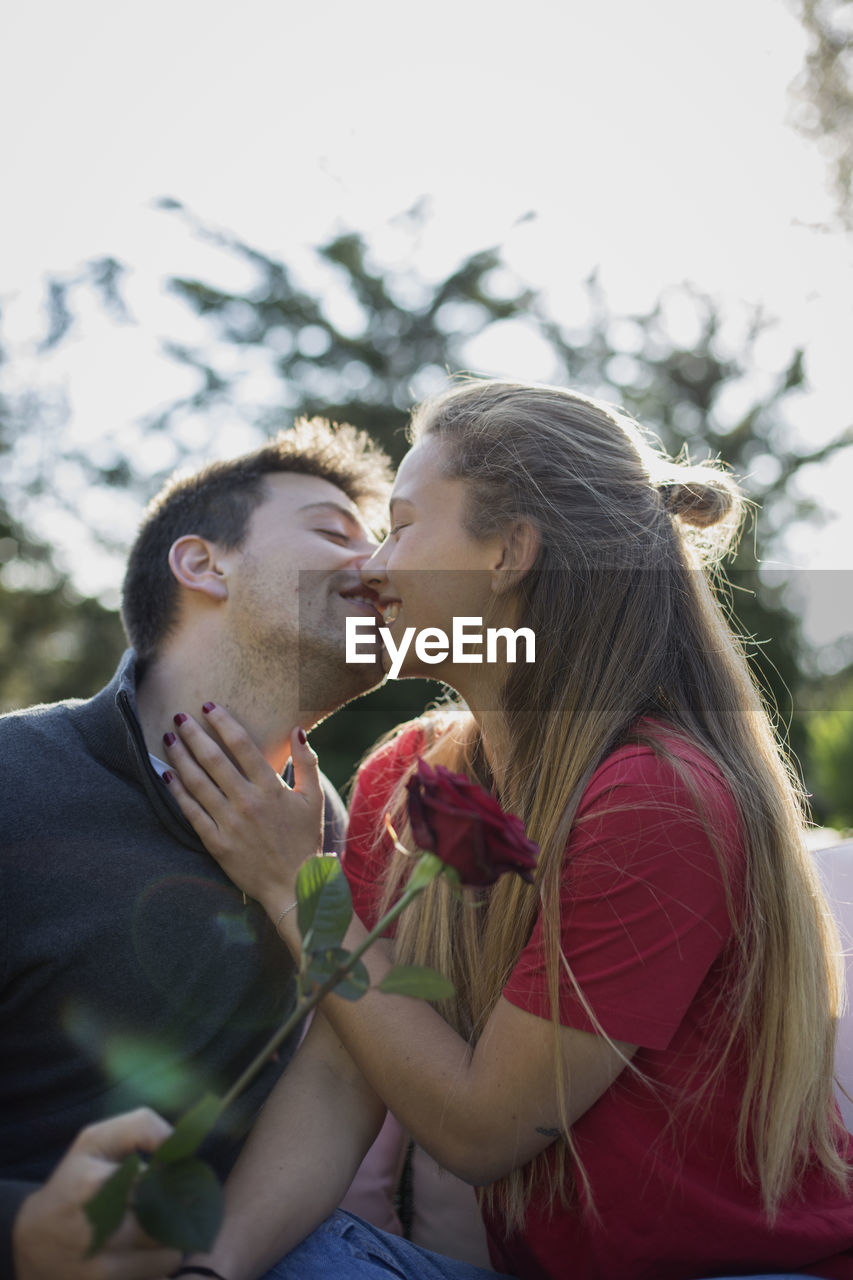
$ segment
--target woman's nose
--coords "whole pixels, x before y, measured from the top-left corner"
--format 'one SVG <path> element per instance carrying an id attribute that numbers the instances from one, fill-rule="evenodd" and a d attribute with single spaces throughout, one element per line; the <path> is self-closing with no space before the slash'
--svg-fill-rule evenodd
<path id="1" fill-rule="evenodd" d="M 385 562 L 383 553 L 384 543 L 375 549 L 366 561 L 360 566 L 360 574 L 362 582 L 366 585 L 375 588 L 385 580 Z"/>

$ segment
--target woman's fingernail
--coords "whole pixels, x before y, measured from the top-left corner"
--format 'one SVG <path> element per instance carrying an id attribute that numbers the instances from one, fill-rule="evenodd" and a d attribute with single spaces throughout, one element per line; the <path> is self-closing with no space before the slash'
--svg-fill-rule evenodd
<path id="1" fill-rule="evenodd" d="M 202 710 L 206 715 L 215 709 L 216 704 L 212 702 L 208 702 L 203 705 Z"/>
<path id="2" fill-rule="evenodd" d="M 162 779 L 166 784 L 170 784 L 173 779 L 173 774 L 169 771 L 165 771 L 162 775 Z"/>
<path id="3" fill-rule="evenodd" d="M 305 745 L 307 738 L 304 730 L 300 726 L 297 729 L 297 738 L 300 744 Z"/>
<path id="4" fill-rule="evenodd" d="M 164 744 L 168 747 L 174 744 L 177 740 L 177 735 L 172 732 L 168 732 L 163 735 L 163 740 Z"/>
<path id="5" fill-rule="evenodd" d="M 175 724 L 179 726 L 188 720 L 188 716 L 184 713 L 176 713 L 173 718 Z"/>

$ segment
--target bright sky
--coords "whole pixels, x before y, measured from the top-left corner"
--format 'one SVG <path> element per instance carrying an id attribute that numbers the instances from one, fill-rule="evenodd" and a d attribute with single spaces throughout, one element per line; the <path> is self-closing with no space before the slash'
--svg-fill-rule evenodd
<path id="1" fill-rule="evenodd" d="M 548 292 L 552 311 L 568 326 L 584 319 L 582 281 L 597 265 L 614 309 L 648 308 L 666 286 L 690 280 L 719 300 L 734 323 L 756 302 L 778 321 L 764 345 L 767 364 L 775 368 L 795 344 L 806 345 L 811 389 L 791 410 L 801 440 L 822 441 L 848 425 L 853 238 L 828 229 L 832 207 L 822 155 L 792 129 L 789 86 L 802 68 L 806 40 L 785 0 L 646 0 L 436 0 L 417 6 L 394 0 L 240 0 L 151 0 L 136 8 L 106 0 L 32 0 L 7 10 L 0 33 L 0 109 L 3 119 L 0 296 L 7 304 L 7 333 L 21 344 L 12 377 L 20 384 L 40 377 L 68 386 L 74 412 L 69 431 L 98 449 L 183 386 L 155 352 L 152 334 L 178 322 L 160 287 L 169 272 L 211 271 L 212 259 L 178 220 L 151 208 L 156 197 L 174 195 L 200 215 L 308 271 L 308 248 L 341 227 L 364 231 L 387 261 L 402 250 L 392 220 L 426 194 L 433 213 L 415 252 L 415 266 L 429 274 L 444 274 L 467 252 L 500 242 L 513 269 Z M 115 333 L 94 319 L 48 367 L 26 358 L 45 273 L 67 273 L 88 256 L 111 253 L 132 266 L 131 298 L 142 327 Z M 791 562 L 806 567 L 851 565 L 852 523 L 838 519 L 786 549 Z M 519 344 L 477 351 L 481 372 L 546 377 L 539 349 Z M 812 481 L 830 510 L 849 513 L 853 449 Z M 853 626 L 853 604 L 835 576 L 820 632 Z M 68 552 L 81 584 L 94 590 L 104 585 L 104 563 Z"/>

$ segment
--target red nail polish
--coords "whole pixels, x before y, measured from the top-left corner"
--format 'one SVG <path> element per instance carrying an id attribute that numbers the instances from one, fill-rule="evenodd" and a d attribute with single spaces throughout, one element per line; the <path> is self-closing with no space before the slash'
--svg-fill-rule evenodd
<path id="1" fill-rule="evenodd" d="M 167 785 L 171 783 L 173 779 L 173 774 L 169 771 L 165 771 L 162 775 L 162 779 Z"/>
<path id="2" fill-rule="evenodd" d="M 176 713 L 173 718 L 175 724 L 180 726 L 187 721 L 188 717 L 185 713 Z"/>
<path id="3" fill-rule="evenodd" d="M 212 702 L 208 702 L 203 705 L 202 711 L 206 714 L 210 713 L 215 708 L 216 704 Z"/>
<path id="4" fill-rule="evenodd" d="M 172 732 L 168 732 L 163 735 L 163 740 L 164 744 L 168 747 L 175 743 L 177 740 L 177 735 Z"/>
<path id="5" fill-rule="evenodd" d="M 304 745 L 307 740 L 305 732 L 300 726 L 297 730 L 297 738 L 300 744 Z"/>

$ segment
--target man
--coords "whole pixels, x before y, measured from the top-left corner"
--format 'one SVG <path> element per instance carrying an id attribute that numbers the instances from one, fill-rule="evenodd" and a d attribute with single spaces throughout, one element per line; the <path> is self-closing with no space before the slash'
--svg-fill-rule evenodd
<path id="1" fill-rule="evenodd" d="M 287 764 L 291 731 L 311 725 L 382 680 L 381 665 L 344 663 L 345 617 L 374 613 L 358 569 L 374 548 L 369 523 L 383 512 L 390 480 L 387 460 L 363 434 L 314 419 L 245 456 L 171 482 L 150 507 L 130 555 L 121 615 L 131 645 L 110 685 L 92 699 L 41 707 L 0 718 L 3 771 L 0 834 L 0 1278 L 94 1277 L 93 1263 L 71 1263 L 82 1233 L 79 1206 L 124 1150 L 153 1149 L 169 1128 L 144 1108 L 174 1116 L 207 1089 L 227 1088 L 291 1008 L 296 997 L 289 954 L 260 909 L 227 881 L 175 807 L 163 778 L 162 744 L 176 714 L 203 716 L 203 702 L 212 697 L 235 713 L 277 771 Z M 252 1118 L 295 1047 L 292 1042 L 270 1063 L 202 1154 L 226 1174 Z M 135 1256 L 141 1242 L 128 1230 L 116 1245 L 132 1268 L 117 1275 L 157 1276 L 163 1253 Z M 345 812 L 327 783 L 325 849 L 341 848 Z"/>

